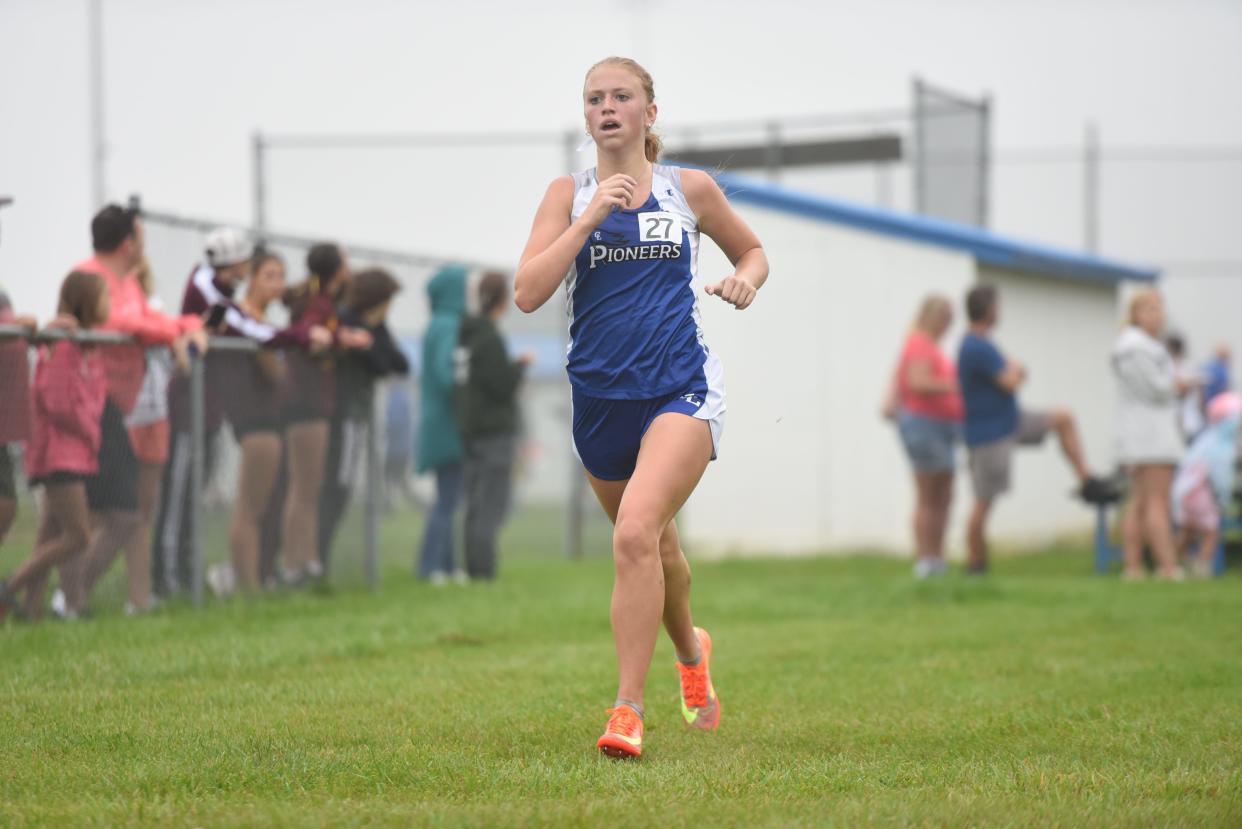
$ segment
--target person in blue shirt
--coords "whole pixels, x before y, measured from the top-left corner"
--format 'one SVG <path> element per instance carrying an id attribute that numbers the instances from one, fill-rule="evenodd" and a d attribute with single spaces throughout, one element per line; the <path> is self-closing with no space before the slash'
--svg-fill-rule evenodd
<path id="1" fill-rule="evenodd" d="M 1004 355 L 991 340 L 991 333 L 999 321 L 999 297 L 994 285 L 979 285 L 968 292 L 965 305 L 970 328 L 960 344 L 957 369 L 965 410 L 964 433 L 975 500 L 968 524 L 968 573 L 981 574 L 987 571 L 986 523 L 994 500 L 1010 489 L 1012 452 L 1016 446 L 1040 445 L 1049 432 L 1055 432 L 1062 451 L 1079 481 L 1079 495 L 1090 503 L 1106 503 L 1119 497 L 1115 483 L 1090 475 L 1073 415 L 1064 409 L 1028 410 L 1018 406 L 1017 391 L 1028 376 L 1025 365 Z"/>
<path id="2" fill-rule="evenodd" d="M 1204 369 L 1205 383 L 1202 394 L 1202 406 L 1205 413 L 1213 398 L 1231 389 L 1230 365 L 1231 353 L 1229 345 L 1225 343 L 1219 343 L 1216 347 L 1213 358 L 1205 364 Z"/>
<path id="3" fill-rule="evenodd" d="M 583 117 L 597 151 L 596 168 L 553 180 L 539 207 L 515 280 L 515 303 L 527 314 L 540 307 L 565 284 L 571 330 L 567 366 L 572 393 L 572 440 L 598 500 L 614 524 L 613 547 L 615 570 L 611 617 L 619 671 L 618 694 L 597 749 L 615 758 L 641 755 L 644 686 L 662 621 L 674 645 L 681 682 L 683 718 L 691 728 L 715 729 L 721 710 L 708 670 L 712 639 L 692 622 L 689 599 L 690 574 L 673 520 L 716 454 L 725 415 L 723 371 L 717 357 L 706 345 L 699 326 L 698 289 L 741 310 L 749 307 L 768 276 L 768 261 L 759 240 L 732 208 L 714 179 L 704 171 L 659 165 L 660 140 L 652 129 L 657 114 L 652 77 L 632 59 L 611 57 L 591 67 L 583 87 Z M 718 281 L 695 288 L 700 233 L 712 239 L 727 256 L 733 270 Z"/>

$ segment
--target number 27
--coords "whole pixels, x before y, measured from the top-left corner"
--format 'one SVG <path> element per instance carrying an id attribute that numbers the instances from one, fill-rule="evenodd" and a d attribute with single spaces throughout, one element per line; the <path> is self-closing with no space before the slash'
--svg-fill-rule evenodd
<path id="1" fill-rule="evenodd" d="M 645 220 L 648 224 L 646 232 L 647 239 L 657 238 L 666 240 L 671 239 L 672 233 L 672 224 L 673 220 L 669 218 L 652 217 Z M 657 229 L 661 223 L 665 225 L 663 233 L 658 233 Z"/>

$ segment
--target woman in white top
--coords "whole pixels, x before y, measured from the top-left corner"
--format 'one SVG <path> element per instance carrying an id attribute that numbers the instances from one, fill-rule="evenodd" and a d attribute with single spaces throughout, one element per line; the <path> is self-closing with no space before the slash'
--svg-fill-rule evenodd
<path id="1" fill-rule="evenodd" d="M 1172 357 L 1159 338 L 1166 322 L 1162 297 L 1153 289 L 1143 289 L 1135 293 L 1129 305 L 1129 324 L 1124 328 L 1112 352 L 1112 369 L 1118 381 L 1118 457 L 1131 476 L 1131 500 L 1122 521 L 1122 540 L 1124 556 L 1124 579 L 1142 579 L 1145 575 L 1142 554 L 1144 540 L 1151 546 L 1161 578 L 1175 580 L 1181 577 L 1172 538 L 1168 502 L 1173 476 L 1184 446 L 1177 424 L 1179 397 L 1193 383 L 1177 377 Z"/>

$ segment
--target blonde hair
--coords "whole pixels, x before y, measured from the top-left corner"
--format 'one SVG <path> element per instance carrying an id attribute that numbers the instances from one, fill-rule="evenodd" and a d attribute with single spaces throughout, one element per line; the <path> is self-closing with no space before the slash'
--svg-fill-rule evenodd
<path id="1" fill-rule="evenodd" d="M 913 329 L 921 331 L 931 336 L 935 333 L 935 326 L 938 320 L 950 320 L 952 316 L 952 304 L 948 298 L 940 294 L 929 294 L 922 302 L 913 324 Z"/>
<path id="2" fill-rule="evenodd" d="M 1136 289 L 1132 295 L 1128 304 L 1127 320 L 1129 325 L 1134 326 L 1138 326 L 1138 314 L 1141 307 L 1146 304 L 1153 301 L 1158 302 L 1162 302 L 1162 298 L 1159 292 L 1155 288 L 1147 287 Z"/>
<path id="3" fill-rule="evenodd" d="M 652 77 L 642 66 L 632 59 L 618 56 L 610 56 L 594 64 L 588 71 L 584 80 L 584 86 L 591 73 L 602 66 L 607 65 L 617 66 L 631 72 L 639 81 L 649 104 L 655 102 L 654 83 Z M 663 143 L 660 137 L 648 126 L 644 136 L 644 152 L 648 161 L 655 162 L 663 148 Z"/>

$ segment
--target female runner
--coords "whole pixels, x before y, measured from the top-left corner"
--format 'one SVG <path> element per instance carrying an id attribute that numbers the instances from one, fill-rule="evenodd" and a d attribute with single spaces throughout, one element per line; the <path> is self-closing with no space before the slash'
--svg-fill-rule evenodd
<path id="1" fill-rule="evenodd" d="M 597 148 L 597 168 L 553 180 L 540 204 L 515 280 L 515 303 L 527 314 L 538 308 L 566 283 L 571 340 L 567 368 L 572 389 L 574 444 L 596 496 L 613 523 L 614 583 L 610 614 L 619 667 L 619 690 L 597 749 L 614 758 L 639 757 L 642 751 L 644 686 L 662 620 L 677 652 L 683 716 L 690 728 L 713 729 L 719 725 L 720 704 L 710 678 L 711 638 L 693 624 L 689 602 L 690 570 L 681 549 L 674 517 L 698 483 L 720 440 L 725 410 L 721 364 L 703 341 L 694 287 L 700 231 L 715 241 L 733 265 L 734 273 L 704 289 L 741 310 L 749 306 L 768 275 L 768 262 L 758 239 L 735 212 L 708 173 L 656 164 L 662 142 L 651 130 L 657 116 L 652 77 L 631 59 L 610 57 L 589 69 L 583 94 L 586 127 Z"/>

